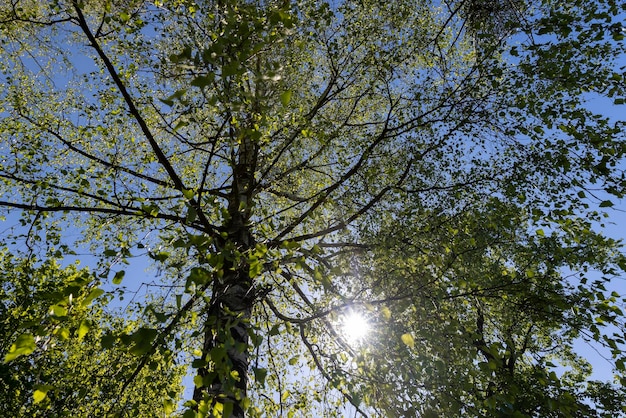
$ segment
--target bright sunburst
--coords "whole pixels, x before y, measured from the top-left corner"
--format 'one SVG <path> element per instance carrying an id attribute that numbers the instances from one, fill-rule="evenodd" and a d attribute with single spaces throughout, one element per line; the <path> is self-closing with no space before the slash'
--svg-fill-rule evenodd
<path id="1" fill-rule="evenodd" d="M 370 330 L 370 325 L 367 320 L 362 314 L 355 312 L 350 312 L 346 314 L 343 320 L 342 327 L 344 335 L 349 342 L 357 342 L 363 340 L 367 335 Z"/>

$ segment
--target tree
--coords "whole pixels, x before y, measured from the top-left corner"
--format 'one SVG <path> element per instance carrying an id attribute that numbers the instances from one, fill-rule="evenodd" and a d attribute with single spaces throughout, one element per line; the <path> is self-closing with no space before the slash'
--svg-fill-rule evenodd
<path id="1" fill-rule="evenodd" d="M 52 259 L 39 263 L 32 259 L 16 259 L 4 248 L 1 255 L 2 273 L 0 339 L 0 353 L 6 361 L 0 367 L 0 376 L 2 412 L 8 416 L 75 416 L 104 415 L 114 403 L 128 415 L 148 415 L 175 410 L 180 382 L 184 371 L 183 367 L 175 365 L 173 355 L 156 357 L 154 363 L 143 371 L 132 385 L 122 389 L 123 379 L 133 371 L 136 359 L 126 348 L 100 347 L 100 340 L 112 334 L 126 335 L 134 323 L 123 324 L 119 318 L 110 318 L 95 300 L 105 292 L 94 285 L 94 276 L 86 269 L 79 270 L 73 265 L 61 269 Z"/>
<path id="2" fill-rule="evenodd" d="M 623 172 L 624 138 L 621 123 L 592 112 L 584 102 L 592 96 L 624 101 L 624 76 L 616 66 L 623 53 L 622 6 L 611 0 L 589 2 L 517 1 L 380 2 L 198 1 L 58 1 L 47 3 L 15 0 L 0 8 L 1 53 L 2 208 L 21 211 L 23 225 L 12 236 L 28 253 L 55 260 L 88 250 L 99 258 L 98 275 L 119 286 L 125 275 L 123 264 L 144 253 L 159 267 L 168 290 L 159 301 L 145 300 L 134 330 L 113 331 L 100 338 L 100 347 L 125 347 L 136 357 L 134 371 L 123 376 L 122 392 L 150 367 L 170 358 L 189 358 L 195 389 L 184 416 L 235 416 L 340 414 L 346 401 L 362 415 L 418 416 L 589 416 L 618 413 L 624 390 L 604 383 L 586 383 L 588 367 L 572 347 L 579 336 L 607 346 L 623 384 L 623 320 L 620 295 L 607 292 L 604 284 L 626 267 L 617 242 L 592 231 L 613 196 L 623 198 L 626 182 Z M 337 326 L 350 310 L 365 310 L 376 330 L 370 342 L 350 345 Z M 109 404 L 107 414 L 123 414 L 119 404 Z M 572 366 L 561 374 L 555 365 Z"/>

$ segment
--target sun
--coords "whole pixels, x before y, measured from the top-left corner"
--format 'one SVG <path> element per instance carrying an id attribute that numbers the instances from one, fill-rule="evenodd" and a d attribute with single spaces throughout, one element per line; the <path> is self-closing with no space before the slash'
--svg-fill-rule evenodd
<path id="1" fill-rule="evenodd" d="M 348 342 L 352 343 L 362 341 L 366 337 L 369 332 L 371 328 L 370 324 L 365 317 L 361 314 L 357 312 L 349 312 L 344 316 L 342 323 L 342 327 L 343 333 Z"/>

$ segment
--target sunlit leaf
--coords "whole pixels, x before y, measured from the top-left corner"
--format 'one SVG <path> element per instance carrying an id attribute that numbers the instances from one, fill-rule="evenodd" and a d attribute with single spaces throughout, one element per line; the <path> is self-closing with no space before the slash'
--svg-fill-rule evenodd
<path id="1" fill-rule="evenodd" d="M 32 353 L 36 348 L 35 339 L 33 335 L 29 334 L 21 334 L 17 339 L 11 346 L 8 352 L 5 356 L 4 361 L 6 363 L 24 355 L 28 355 Z"/>
<path id="2" fill-rule="evenodd" d="M 36 389 L 33 394 L 33 399 L 35 404 L 37 404 L 43 401 L 47 397 L 47 393 L 51 390 L 54 389 L 54 386 L 48 385 L 35 385 Z"/>
<path id="3" fill-rule="evenodd" d="M 402 342 L 407 346 L 411 348 L 414 348 L 415 346 L 415 341 L 412 335 L 408 333 L 406 333 L 401 336 L 401 338 Z"/>
<path id="4" fill-rule="evenodd" d="M 123 270 L 116 272 L 112 281 L 113 284 L 118 285 L 121 283 L 125 275 L 125 271 Z"/>

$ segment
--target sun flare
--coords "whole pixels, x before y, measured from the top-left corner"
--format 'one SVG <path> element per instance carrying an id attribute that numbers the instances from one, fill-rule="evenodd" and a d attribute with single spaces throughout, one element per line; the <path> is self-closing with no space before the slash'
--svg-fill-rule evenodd
<path id="1" fill-rule="evenodd" d="M 362 340 L 366 337 L 370 330 L 370 325 L 366 318 L 362 315 L 356 312 L 350 312 L 344 317 L 342 326 L 344 334 L 346 338 L 349 342 L 357 342 Z"/>

